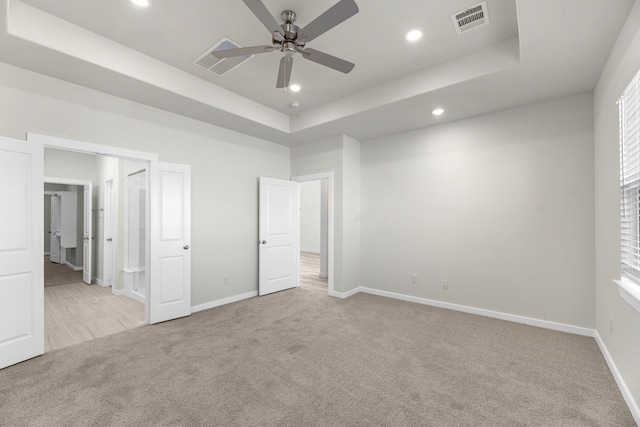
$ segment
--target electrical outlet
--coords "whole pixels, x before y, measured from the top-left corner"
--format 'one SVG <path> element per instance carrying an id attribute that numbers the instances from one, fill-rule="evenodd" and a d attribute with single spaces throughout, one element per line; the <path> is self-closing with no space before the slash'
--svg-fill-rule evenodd
<path id="1" fill-rule="evenodd" d="M 609 330 L 612 335 L 613 333 L 613 319 L 611 318 L 609 318 Z"/>
<path id="2" fill-rule="evenodd" d="M 224 283 L 225 287 L 227 285 L 229 285 L 229 276 L 224 276 Z"/>
<path id="3" fill-rule="evenodd" d="M 418 284 L 418 279 L 416 275 L 412 275 L 411 278 L 411 284 Z"/>
<path id="4" fill-rule="evenodd" d="M 448 289 L 448 280 L 443 280 L 442 279 L 441 284 L 442 289 Z"/>

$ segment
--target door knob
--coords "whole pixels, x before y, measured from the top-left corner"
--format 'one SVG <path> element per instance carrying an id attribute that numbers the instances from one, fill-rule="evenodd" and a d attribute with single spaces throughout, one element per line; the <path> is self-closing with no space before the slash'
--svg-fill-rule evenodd
<path id="1" fill-rule="evenodd" d="M 185 245 L 183 248 L 184 250 L 188 250 L 189 249 L 189 245 Z"/>
<path id="2" fill-rule="evenodd" d="M 267 241 L 266 240 L 262 240 L 261 243 L 263 244 L 267 244 Z"/>
<path id="3" fill-rule="evenodd" d="M 110 238 L 105 239 L 109 242 L 110 242 L 114 239 Z"/>

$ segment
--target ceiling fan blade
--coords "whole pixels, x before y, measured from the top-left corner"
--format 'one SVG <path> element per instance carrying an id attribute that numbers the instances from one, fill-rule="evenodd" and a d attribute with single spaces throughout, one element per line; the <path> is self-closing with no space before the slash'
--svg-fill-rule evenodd
<path id="1" fill-rule="evenodd" d="M 298 50 L 303 56 L 306 59 L 328 67 L 346 74 L 353 70 L 355 64 L 320 51 L 308 48 L 304 50 L 300 49 Z"/>
<path id="2" fill-rule="evenodd" d="M 270 52 L 274 50 L 274 46 L 270 45 L 266 45 L 262 46 L 259 46 L 240 48 L 217 50 L 211 51 L 211 55 L 219 59 L 241 56 L 256 54 L 265 53 Z"/>
<path id="3" fill-rule="evenodd" d="M 253 13 L 272 34 L 276 39 L 280 41 L 284 40 L 284 32 L 283 30 L 261 0 L 242 0 Z"/>
<path id="4" fill-rule="evenodd" d="M 285 88 L 289 87 L 289 82 L 290 82 L 293 60 L 293 56 L 286 55 L 281 59 L 280 64 L 276 88 Z"/>
<path id="5" fill-rule="evenodd" d="M 354 0 L 341 0 L 299 31 L 298 41 L 301 43 L 305 43 L 312 40 L 334 27 L 356 14 L 360 10 Z"/>

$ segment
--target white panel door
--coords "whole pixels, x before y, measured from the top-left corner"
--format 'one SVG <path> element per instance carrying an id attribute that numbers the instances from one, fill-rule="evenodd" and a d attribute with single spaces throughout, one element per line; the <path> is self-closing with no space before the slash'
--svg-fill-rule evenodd
<path id="1" fill-rule="evenodd" d="M 191 231 L 191 191 L 190 166 L 159 162 L 151 164 L 151 262 L 149 302 L 149 323 L 156 323 L 190 315 L 191 311 L 191 251 L 190 247 Z"/>
<path id="2" fill-rule="evenodd" d="M 259 185 L 259 295 L 264 295 L 298 286 L 299 232 L 299 187 L 297 182 L 261 177 Z"/>
<path id="3" fill-rule="evenodd" d="M 60 245 L 64 248 L 76 248 L 77 244 L 77 191 L 64 191 L 59 193 L 61 195 L 60 222 Z"/>
<path id="4" fill-rule="evenodd" d="M 0 210 L 0 291 L 0 369 L 42 354 L 44 350 L 43 254 L 44 246 L 42 236 L 44 232 L 43 216 L 44 212 L 43 187 L 43 145 L 0 137 L 0 198 L 4 207 Z"/>
<path id="5" fill-rule="evenodd" d="M 61 195 L 55 194 L 51 196 L 50 239 L 50 261 L 54 263 L 60 263 L 60 226 L 61 204 Z"/>
<path id="6" fill-rule="evenodd" d="M 92 201 L 93 193 L 92 184 L 84 185 L 84 209 L 83 232 L 83 260 L 84 264 L 83 269 L 83 281 L 88 284 L 91 284 L 92 280 Z"/>
<path id="7" fill-rule="evenodd" d="M 103 236 L 104 240 L 103 245 L 103 286 L 113 286 L 114 266 L 114 220 L 114 187 L 115 177 L 111 177 L 104 181 L 104 229 Z"/>

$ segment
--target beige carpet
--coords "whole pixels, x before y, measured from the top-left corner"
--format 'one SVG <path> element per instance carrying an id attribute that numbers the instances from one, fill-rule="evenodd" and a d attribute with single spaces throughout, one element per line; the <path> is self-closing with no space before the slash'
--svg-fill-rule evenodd
<path id="1" fill-rule="evenodd" d="M 77 282 L 82 282 L 83 278 L 83 271 L 75 271 L 65 264 L 51 263 L 48 255 L 44 257 L 44 286 L 46 287 L 72 283 Z"/>
<path id="2" fill-rule="evenodd" d="M 126 426 L 498 426 L 634 426 L 634 422 L 593 339 L 363 294 L 342 301 L 309 289 L 299 288 L 203 311 L 183 319 L 135 329 L 52 352 L 0 371 L 0 424 L 10 426 Z"/>

